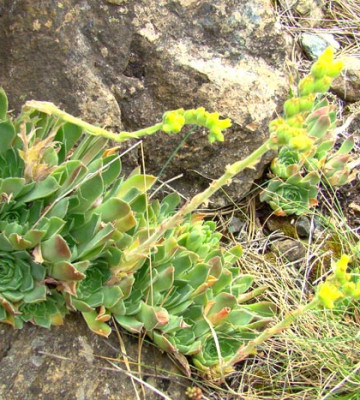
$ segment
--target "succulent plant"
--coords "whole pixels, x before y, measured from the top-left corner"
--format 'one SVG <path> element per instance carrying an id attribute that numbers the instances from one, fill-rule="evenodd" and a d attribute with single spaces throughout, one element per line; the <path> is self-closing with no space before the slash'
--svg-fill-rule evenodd
<path id="1" fill-rule="evenodd" d="M 269 180 L 266 188 L 261 194 L 260 199 L 269 203 L 277 215 L 282 215 L 306 213 L 309 208 L 317 204 L 317 180 L 316 175 L 321 176 L 325 183 L 335 186 L 340 186 L 350 181 L 357 171 L 352 171 L 356 165 L 351 162 L 350 152 L 354 144 L 352 137 L 346 140 L 337 152 L 332 151 L 336 141 L 336 137 L 334 129 L 336 124 L 336 113 L 323 94 L 329 89 L 332 79 L 339 75 L 343 66 L 342 61 L 334 61 L 332 48 L 328 48 L 313 66 L 309 75 L 300 81 L 298 85 L 298 97 L 292 97 L 284 103 L 284 117 L 273 120 L 270 124 L 270 132 L 274 142 L 282 145 L 278 155 L 271 163 L 271 172 L 276 176 Z"/>
<path id="2" fill-rule="evenodd" d="M 296 151 L 291 151 L 288 147 L 283 147 L 279 152 L 277 157 L 274 158 L 271 163 L 271 170 L 277 177 L 281 178 L 286 179 L 295 174 L 299 173 L 304 162 L 301 158 L 300 154 Z"/>
<path id="3" fill-rule="evenodd" d="M 315 172 L 310 172 L 304 178 L 299 174 L 293 175 L 284 181 L 278 178 L 274 178 L 269 181 L 267 188 L 263 190 L 260 196 L 261 201 L 266 201 L 274 211 L 274 215 L 283 216 L 291 214 L 300 215 L 306 213 L 309 209 L 317 204 L 317 200 L 316 199 L 318 191 L 317 185 L 320 180 L 319 175 Z"/>
<path id="4" fill-rule="evenodd" d="M 109 139 L 119 142 L 163 130 L 167 133 L 176 133 L 187 123 L 209 128 L 209 141 L 223 141 L 222 131 L 231 125 L 230 119 L 221 120 L 218 113 L 209 113 L 202 108 L 190 110 L 179 109 L 165 113 L 161 123 L 132 133 L 122 132 L 115 134 L 89 124 L 60 110 L 50 103 L 30 101 L 17 119 L 8 118 L 6 94 L 0 89 L 0 321 L 21 329 L 25 321 L 48 328 L 62 323 L 64 316 L 70 311 L 80 311 L 91 331 L 107 338 L 111 332 L 109 322 L 112 317 L 123 328 L 134 333 L 145 332 L 160 349 L 172 353 L 189 374 L 190 368 L 186 355 L 198 371 L 210 379 L 220 380 L 232 371 L 235 363 L 254 352 L 256 346 L 287 325 L 293 316 L 271 328 L 266 328 L 275 313 L 274 304 L 256 299 L 267 288 L 253 287 L 253 277 L 242 273 L 239 261 L 242 251 L 240 244 L 230 248 L 224 245 L 213 221 L 206 221 L 203 215 L 194 212 L 199 205 L 242 170 L 255 164 L 266 151 L 284 145 L 277 168 L 286 171 L 286 181 L 275 177 L 261 196 L 263 201 L 268 201 L 277 214 L 301 213 L 316 204 L 317 184 L 320 176 L 315 169 L 303 177 L 299 168 L 312 156 L 322 162 L 320 152 L 314 151 L 313 144 L 327 140 L 327 132 L 333 122 L 330 108 L 322 102 L 317 102 L 314 93 L 327 85 L 327 79 L 335 74 L 338 64 L 332 69 L 325 67 L 325 73 L 315 70 L 310 89 L 302 82 L 300 100 L 294 99 L 285 106 L 286 119 L 275 120 L 271 127 L 271 138 L 246 159 L 227 166 L 225 173 L 205 190 L 179 208 L 179 198 L 175 193 L 151 202 L 147 193 L 157 179 L 136 169 L 125 179 L 121 174 L 121 158 L 118 147 L 107 147 Z M 337 175 L 346 173 L 339 157 L 349 151 L 346 145 L 327 168 Z M 347 281 L 341 289 L 357 296 L 359 290 Z M 301 153 L 297 170 L 291 165 L 292 151 Z M 317 298 L 324 297 L 326 286 Z"/>
<path id="5" fill-rule="evenodd" d="M 117 147 L 106 148 L 107 137 L 83 135 L 81 121 L 66 122 L 61 118 L 27 107 L 17 119 L 6 119 L 6 110 L 0 123 L 0 163 L 2 167 L 0 173 L 0 320 L 20 329 L 25 321 L 44 327 L 61 324 L 65 315 L 71 311 L 80 311 L 92 332 L 107 337 L 111 332 L 109 321 L 112 317 L 125 329 L 131 332 L 145 332 L 161 349 L 173 353 L 185 368 L 191 371 L 185 356 L 192 357 L 195 366 L 203 373 L 214 379 L 222 378 L 239 359 L 236 354 L 240 347 L 257 335 L 270 320 L 274 313 L 272 304 L 254 300 L 265 288 L 250 289 L 254 281 L 251 276 L 242 274 L 237 261 L 242 253 L 240 245 L 226 250 L 220 243 L 221 234 L 216 232 L 216 222 L 205 221 L 203 215 L 184 213 L 176 224 L 170 226 L 142 252 L 137 250 L 177 212 L 180 199 L 176 194 L 167 195 L 162 201 L 149 202 L 146 192 L 155 182 L 155 177 L 141 174 L 137 168 L 126 178 L 121 176 L 121 163 Z M 166 113 L 160 127 L 173 134 L 186 123 L 195 122 L 210 129 L 210 140 L 222 138 L 221 131 L 231 124 L 229 120 L 220 120 L 217 113 L 210 114 L 203 109 L 185 111 L 181 109 Z M 221 356 L 213 351 L 215 337 L 219 338 Z M 137 256 L 128 258 L 135 251 Z"/>

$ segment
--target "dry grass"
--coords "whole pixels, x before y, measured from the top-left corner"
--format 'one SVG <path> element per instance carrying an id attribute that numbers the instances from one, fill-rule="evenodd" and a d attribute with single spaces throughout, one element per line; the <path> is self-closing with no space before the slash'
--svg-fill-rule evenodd
<path id="1" fill-rule="evenodd" d="M 341 52 L 355 56 L 360 57 L 360 3 L 356 0 L 323 0 L 322 2 L 313 0 L 312 4 L 323 3 L 321 8 L 323 13 L 323 18 L 314 18 L 311 12 L 304 15 L 299 14 L 297 10 L 297 4 L 305 1 L 293 0 L 276 0 L 274 5 L 283 29 L 289 33 L 296 40 L 302 32 L 317 33 L 332 33 L 341 46 Z M 311 3 L 311 0 L 306 0 L 307 3 Z"/>
<path id="2" fill-rule="evenodd" d="M 332 312 L 321 310 L 303 315 L 292 327 L 266 342 L 259 350 L 257 355 L 249 358 L 238 365 L 238 370 L 228 379 L 227 384 L 220 387 L 202 385 L 203 392 L 206 397 L 219 400 L 242 399 L 249 400 L 284 399 L 309 400 L 342 399 L 360 399 L 360 316 L 358 306 L 342 304 L 339 309 Z M 260 286 L 265 285 L 269 287 L 266 295 L 267 299 L 275 303 L 279 311 L 276 323 L 300 305 L 306 304 L 314 294 L 314 289 L 321 276 L 329 272 L 331 256 L 338 252 L 352 253 L 359 237 L 345 222 L 340 212 L 332 211 L 332 220 L 319 236 L 302 242 L 306 249 L 306 256 L 295 262 L 290 262 L 282 255 L 277 255 L 269 250 L 269 244 L 287 237 L 281 231 L 269 237 L 263 234 L 263 226 L 260 225 L 255 213 L 248 210 L 254 210 L 254 201 L 248 201 L 242 210 L 237 209 L 233 213 L 243 216 L 247 210 L 248 217 L 244 224 L 244 229 L 236 238 L 228 237 L 232 241 L 241 241 L 244 249 L 244 255 L 240 261 L 243 272 L 254 275 L 256 283 Z M 229 228 L 229 212 L 219 216 L 223 228 Z M 328 244 L 333 242 L 335 236 L 339 243 L 335 250 Z"/>
<path id="3" fill-rule="evenodd" d="M 210 399 L 217 400 L 271 400 L 328 400 L 360 400 L 360 314 L 358 304 L 342 304 L 338 310 L 332 311 L 319 310 L 302 316 L 292 327 L 266 342 L 259 350 L 257 355 L 250 357 L 238 365 L 237 369 L 223 385 L 219 386 L 193 377 L 193 385 L 201 388 L 204 400 Z M 254 197 L 247 199 L 243 206 L 236 205 L 220 212 L 208 211 L 209 216 L 214 215 L 220 222 L 221 230 L 228 233 L 229 242 L 240 242 L 245 250 L 241 262 L 243 272 L 253 275 L 258 286 L 267 285 L 269 288 L 265 296 L 277 306 L 279 312 L 277 317 L 278 321 L 301 304 L 305 304 L 312 298 L 317 283 L 329 272 L 331 256 L 339 257 L 343 253 L 354 254 L 359 237 L 358 227 L 348 226 L 334 193 L 324 193 L 322 198 L 323 210 L 315 217 L 327 223 L 320 236 L 310 236 L 309 240 L 302 243 L 306 249 L 306 256 L 295 262 L 290 262 L 283 256 L 268 251 L 272 242 L 286 238 L 281 231 L 266 237 L 256 213 Z M 323 1 L 324 18 L 315 23 L 311 15 L 300 15 L 296 10 L 296 5 L 300 0 L 277 0 L 274 5 L 284 30 L 294 38 L 293 62 L 299 70 L 308 70 L 310 61 L 305 58 L 297 43 L 298 36 L 303 32 L 320 33 L 331 33 L 340 44 L 342 53 L 360 57 L 360 2 L 356 0 L 334 1 Z M 235 238 L 229 231 L 233 215 L 239 216 L 245 221 L 242 230 Z"/>

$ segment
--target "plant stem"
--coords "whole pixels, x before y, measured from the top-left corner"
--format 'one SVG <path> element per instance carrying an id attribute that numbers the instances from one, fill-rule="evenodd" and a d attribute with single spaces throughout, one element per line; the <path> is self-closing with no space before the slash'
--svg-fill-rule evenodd
<path id="1" fill-rule="evenodd" d="M 225 172 L 222 176 L 211 183 L 207 189 L 193 197 L 192 199 L 184 204 L 176 214 L 162 222 L 153 234 L 139 246 L 128 252 L 124 252 L 123 261 L 119 267 L 120 273 L 122 265 L 127 272 L 128 270 L 127 266 L 136 264 L 136 260 L 141 256 L 146 255 L 151 248 L 167 230 L 174 228 L 182 221 L 184 217 L 194 211 L 224 185 L 229 185 L 231 182 L 233 177 L 245 169 L 255 166 L 264 154 L 269 150 L 274 148 L 274 142 L 269 138 L 266 142 L 245 159 L 227 166 Z"/>
<path id="2" fill-rule="evenodd" d="M 316 308 L 321 302 L 317 297 L 313 297 L 315 298 L 309 303 L 291 312 L 282 320 L 272 327 L 266 329 L 256 338 L 248 342 L 248 344 L 241 349 L 236 356 L 236 360 L 234 360 L 234 363 L 242 360 L 248 356 L 248 355 L 253 354 L 258 346 L 263 343 L 271 337 L 279 333 L 283 330 L 287 329 L 297 318 L 308 311 Z"/>
<path id="3" fill-rule="evenodd" d="M 57 107 L 52 103 L 48 102 L 36 101 L 33 100 L 26 102 L 25 107 L 32 109 L 51 115 L 56 116 L 67 122 L 74 124 L 81 127 L 89 134 L 96 136 L 102 136 L 120 143 L 125 141 L 129 139 L 137 139 L 143 136 L 148 135 L 155 133 L 161 129 L 163 124 L 159 123 L 149 127 L 132 132 L 127 132 L 123 131 L 118 134 L 112 132 L 88 123 L 63 111 Z"/>

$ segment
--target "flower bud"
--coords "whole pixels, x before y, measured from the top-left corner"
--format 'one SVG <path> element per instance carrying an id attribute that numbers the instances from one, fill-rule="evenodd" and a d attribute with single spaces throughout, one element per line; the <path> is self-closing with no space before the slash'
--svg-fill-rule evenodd
<path id="1" fill-rule="evenodd" d="M 341 61 L 339 60 L 334 62 L 328 67 L 327 74 L 327 75 L 331 77 L 331 78 L 335 78 L 340 75 L 341 72 L 344 67 L 344 63 Z"/>
<path id="2" fill-rule="evenodd" d="M 322 78 L 315 81 L 314 84 L 314 91 L 318 93 L 323 93 L 327 92 L 330 88 L 332 80 L 329 76 L 328 77 L 327 75 Z"/>
<path id="3" fill-rule="evenodd" d="M 318 61 L 319 62 L 326 64 L 329 64 L 333 62 L 334 50 L 331 46 L 330 46 L 326 48 L 323 53 L 319 56 Z"/>
<path id="4" fill-rule="evenodd" d="M 314 87 L 315 78 L 311 75 L 309 75 L 300 81 L 298 86 L 299 90 L 301 96 L 305 96 L 307 95 L 315 92 Z"/>
<path id="5" fill-rule="evenodd" d="M 310 95 L 300 97 L 299 102 L 300 113 L 301 112 L 309 112 L 313 109 L 315 100 L 315 95 L 313 94 L 308 94 Z"/>
<path id="6" fill-rule="evenodd" d="M 191 109 L 190 110 L 186 110 L 184 113 L 185 123 L 188 124 L 196 124 L 197 113 L 195 112 L 198 110 Z"/>
<path id="7" fill-rule="evenodd" d="M 297 98 L 290 98 L 292 99 L 288 99 L 284 104 L 284 111 L 287 118 L 289 118 L 297 114 L 300 110 L 299 103 L 299 99 Z"/>
<path id="8" fill-rule="evenodd" d="M 289 148 L 292 150 L 296 150 L 300 152 L 304 152 L 308 151 L 312 148 L 314 141 L 306 135 L 305 134 L 301 134 L 301 135 L 291 138 L 289 142 Z"/>
<path id="9" fill-rule="evenodd" d="M 327 75 L 328 65 L 325 63 L 319 60 L 312 66 L 311 71 L 311 75 L 316 79 L 320 79 Z"/>

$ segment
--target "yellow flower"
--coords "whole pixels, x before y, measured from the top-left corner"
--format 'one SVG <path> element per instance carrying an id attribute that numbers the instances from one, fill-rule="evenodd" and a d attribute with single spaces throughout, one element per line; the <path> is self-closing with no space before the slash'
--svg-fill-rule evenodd
<path id="1" fill-rule="evenodd" d="M 339 299 L 345 296 L 343 294 L 334 283 L 326 282 L 322 283 L 324 284 L 319 285 L 318 296 L 319 299 L 325 307 L 330 309 L 334 308 L 334 303 Z"/>
<path id="2" fill-rule="evenodd" d="M 342 283 L 349 281 L 351 278 L 351 274 L 347 273 L 346 272 L 349 263 L 351 259 L 351 257 L 345 254 L 341 256 L 341 257 L 336 263 L 334 267 L 334 270 L 336 278 Z"/>
<path id="3" fill-rule="evenodd" d="M 289 148 L 293 150 L 296 150 L 300 152 L 304 152 L 309 150 L 312 148 L 313 144 L 313 140 L 306 135 L 305 134 L 301 134 L 299 135 L 294 137 L 290 139 L 289 144 Z"/>

